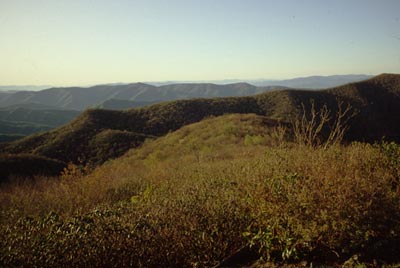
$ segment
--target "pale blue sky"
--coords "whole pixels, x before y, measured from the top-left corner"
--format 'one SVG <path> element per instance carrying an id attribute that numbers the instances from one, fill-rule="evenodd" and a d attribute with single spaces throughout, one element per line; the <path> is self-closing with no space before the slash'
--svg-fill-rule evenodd
<path id="1" fill-rule="evenodd" d="M 79 85 L 118 82 L 178 80 L 256 79 L 261 78 L 277 79 L 301 76 L 360 73 L 375 74 L 385 72 L 400 73 L 400 0 L 322 0 L 318 1 L 298 0 L 289 1 L 249 0 L 145 0 L 141 1 L 129 0 L 0 0 L 0 85 L 13 84 Z"/>

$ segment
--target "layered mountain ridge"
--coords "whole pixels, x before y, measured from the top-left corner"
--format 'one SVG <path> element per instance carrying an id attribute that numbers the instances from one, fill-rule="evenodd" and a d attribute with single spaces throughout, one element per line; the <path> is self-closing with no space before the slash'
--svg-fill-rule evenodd
<path id="1" fill-rule="evenodd" d="M 373 78 L 363 81 L 325 90 L 312 91 L 287 89 L 268 92 L 253 96 L 201 99 L 180 100 L 160 103 L 149 106 L 123 111 L 113 111 L 97 109 L 88 109 L 72 122 L 55 130 L 36 135 L 11 143 L 2 145 L 1 149 L 5 152 L 16 154 L 23 153 L 31 153 L 67 162 L 83 161 L 101 163 L 110 158 L 117 157 L 129 149 L 139 145 L 147 138 L 161 136 L 189 124 L 200 121 L 207 117 L 233 113 L 246 114 L 251 113 L 264 116 L 283 122 L 292 122 L 302 111 L 303 104 L 308 112 L 312 101 L 318 111 L 324 104 L 334 115 L 338 108 L 338 101 L 350 106 L 357 113 L 350 123 L 350 128 L 346 136 L 347 140 L 375 141 L 383 138 L 400 141 L 400 127 L 398 123 L 400 116 L 400 75 L 390 74 L 383 74 Z M 105 151 L 115 147 L 115 154 L 109 153 L 102 155 L 101 151 Z M 97 142 L 100 138 L 102 146 Z"/>

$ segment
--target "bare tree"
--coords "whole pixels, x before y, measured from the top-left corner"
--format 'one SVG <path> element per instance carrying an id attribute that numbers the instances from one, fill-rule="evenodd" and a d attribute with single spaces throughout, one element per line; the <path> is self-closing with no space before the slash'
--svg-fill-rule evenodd
<path id="1" fill-rule="evenodd" d="M 294 140 L 299 144 L 312 147 L 323 146 L 325 149 L 332 145 L 341 143 L 344 137 L 345 132 L 348 130 L 348 121 L 356 114 L 349 103 L 345 108 L 343 101 L 337 101 L 338 109 L 333 119 L 332 114 L 325 103 L 318 112 L 316 109 L 314 100 L 310 100 L 311 105 L 309 113 L 302 102 L 302 114 L 296 118 L 292 124 L 294 135 Z M 324 138 L 321 132 L 325 129 L 329 129 L 329 134 Z"/>

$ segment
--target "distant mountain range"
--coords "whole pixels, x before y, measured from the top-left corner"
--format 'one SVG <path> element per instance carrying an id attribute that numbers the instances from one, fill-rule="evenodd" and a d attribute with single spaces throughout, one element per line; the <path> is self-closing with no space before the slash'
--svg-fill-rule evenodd
<path id="1" fill-rule="evenodd" d="M 295 88 L 310 89 L 323 89 L 331 87 L 339 86 L 347 83 L 356 82 L 368 79 L 374 76 L 371 75 L 357 74 L 351 74 L 349 75 L 342 75 L 320 76 L 315 76 L 301 77 L 290 79 L 277 80 L 269 79 L 259 79 L 247 80 L 231 79 L 221 80 L 199 81 L 184 81 L 187 83 L 204 83 L 225 84 L 229 84 L 243 82 L 251 84 L 257 86 L 278 86 Z M 158 86 L 165 85 L 182 83 L 182 81 L 163 81 L 161 82 L 147 82 L 147 84 Z"/>
<path id="2" fill-rule="evenodd" d="M 400 75 L 392 74 L 383 74 L 370 79 L 325 90 L 299 90 L 289 89 L 265 92 L 254 96 L 180 100 L 160 103 L 136 109 L 121 111 L 90 109 L 79 115 L 74 121 L 60 128 L 41 134 L 33 135 L 12 143 L 0 145 L 1 151 L 9 153 L 31 153 L 65 162 L 82 160 L 95 163 L 101 163 L 110 158 L 119 156 L 129 149 L 139 145 L 148 137 L 154 137 L 161 136 L 189 124 L 200 121 L 207 117 L 233 113 L 252 113 L 283 122 L 291 122 L 301 111 L 301 106 L 309 107 L 313 100 L 317 109 L 325 105 L 334 115 L 338 108 L 338 100 L 348 103 L 357 113 L 353 119 L 346 137 L 348 141 L 360 140 L 365 141 L 378 141 L 384 137 L 389 140 L 400 141 L 400 125 L 397 121 L 400 117 Z M 246 84 L 240 84 L 240 87 L 251 88 Z M 140 85 L 145 88 L 149 86 Z"/>
<path id="3" fill-rule="evenodd" d="M 171 101 L 181 99 L 228 97 L 254 95 L 269 91 L 286 89 L 290 87 L 297 88 L 313 88 L 328 87 L 370 78 L 366 75 L 339 75 L 337 76 L 317 76 L 284 80 L 255 80 L 247 81 L 258 85 L 232 80 L 214 81 L 221 84 L 209 83 L 177 83 L 167 82 L 156 85 L 141 83 L 124 84 L 118 83 L 99 85 L 91 87 L 72 87 L 52 88 L 36 91 L 25 89 L 39 89 L 46 86 L 10 86 L 0 87 L 0 132 L 0 142 L 19 138 L 29 134 L 57 127 L 67 123 L 78 115 L 80 111 L 90 108 L 96 108 L 118 110 L 141 107 L 164 101 Z"/>
<path id="4" fill-rule="evenodd" d="M 11 105 L 29 103 L 35 103 L 60 108 L 78 110 L 83 110 L 89 107 L 97 106 L 106 101 L 112 99 L 141 102 L 156 102 L 180 99 L 220 97 L 254 95 L 267 91 L 277 89 L 281 89 L 286 87 L 315 89 L 320 88 L 326 88 L 363 80 L 370 78 L 368 75 L 338 75 L 334 76 L 315 76 L 285 80 L 249 80 L 248 83 L 243 82 L 227 83 L 235 80 L 214 81 L 223 84 L 207 83 L 182 83 L 164 82 L 167 84 L 159 83 L 154 83 L 155 85 L 142 83 L 122 84 L 118 83 L 112 84 L 99 85 L 90 87 L 58 87 L 37 91 L 32 91 L 25 90 L 28 86 L 19 87 L 15 86 L 0 87 L 4 89 L 7 88 L 13 91 L 0 91 L 0 107 L 6 107 Z"/>
<path id="5" fill-rule="evenodd" d="M 48 85 L 19 85 L 21 86 L 13 85 L 7 85 L 5 86 L 0 86 L 0 92 L 9 91 L 36 91 L 46 89 L 52 87 Z"/>
<path id="6" fill-rule="evenodd" d="M 302 77 L 284 80 L 255 80 L 248 82 L 257 86 L 271 86 L 276 85 L 293 88 L 312 89 L 322 89 L 339 86 L 345 84 L 349 83 L 356 82 L 368 79 L 374 76 L 366 75 L 360 74 L 362 75 L 342 75 L 322 76 L 318 76 Z"/>
<path id="7" fill-rule="evenodd" d="M 5 107 L 18 104 L 33 103 L 65 109 L 82 110 L 99 105 L 107 100 L 114 99 L 142 102 L 155 102 L 175 100 L 179 99 L 204 98 L 252 95 L 275 89 L 282 89 L 282 87 L 258 87 L 245 83 L 239 83 L 223 85 L 209 84 L 176 84 L 160 86 L 158 87 L 142 83 L 134 83 L 125 85 L 102 85 L 86 88 L 75 87 L 61 88 L 52 88 L 35 92 L 33 91 L 22 91 L 6 94 L 7 93 L 0 94 L 0 107 Z"/>
<path id="8" fill-rule="evenodd" d="M 293 79 L 233 79 L 215 80 L 202 80 L 196 81 L 192 80 L 186 81 L 161 81 L 157 82 L 153 81 L 145 82 L 144 83 L 155 86 L 169 85 L 174 84 L 212 83 L 213 84 L 231 84 L 243 82 L 258 86 L 280 86 L 297 88 L 320 89 L 342 85 L 348 83 L 364 80 L 372 77 L 372 75 L 356 74 L 351 74 L 347 75 L 314 76 L 293 78 Z M 5 85 L 0 87 L 0 92 L 31 91 L 37 91 L 52 88 L 50 85 Z M 102 86 L 115 86 L 126 85 L 130 83 L 123 83 L 119 82 L 117 83 L 98 84 Z"/>

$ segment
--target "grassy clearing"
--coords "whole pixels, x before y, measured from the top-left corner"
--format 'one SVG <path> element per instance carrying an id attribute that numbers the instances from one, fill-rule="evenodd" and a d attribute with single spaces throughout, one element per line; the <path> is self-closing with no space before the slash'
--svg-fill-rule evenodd
<path id="1" fill-rule="evenodd" d="M 342 264 L 346 262 L 380 264 L 399 262 L 400 210 L 400 148 L 396 143 L 335 145 L 326 148 L 299 145 L 282 141 L 282 132 L 276 122 L 266 122 L 265 118 L 252 115 L 231 115 L 210 119 L 181 129 L 156 140 L 146 142 L 140 149 L 129 152 L 119 159 L 107 162 L 92 172 L 71 165 L 60 179 L 37 178 L 36 182 L 8 186 L 1 189 L 0 266 L 59 267 L 211 267 L 247 244 L 264 262 L 283 263 L 306 263 Z M 249 143 L 247 136 L 260 137 Z"/>

